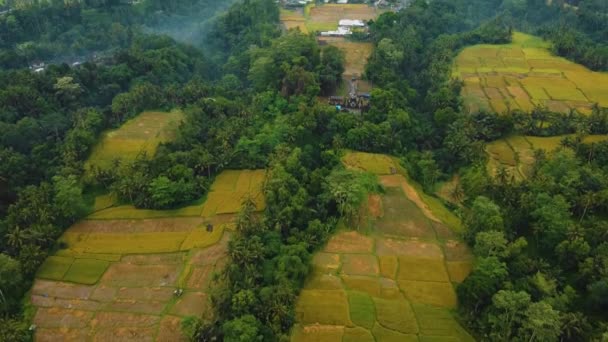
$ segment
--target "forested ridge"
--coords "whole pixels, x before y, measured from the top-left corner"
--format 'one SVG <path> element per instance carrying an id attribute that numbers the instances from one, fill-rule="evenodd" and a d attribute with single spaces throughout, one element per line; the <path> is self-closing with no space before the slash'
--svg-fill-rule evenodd
<path id="1" fill-rule="evenodd" d="M 320 46 L 314 37 L 296 31 L 280 32 L 278 7 L 272 0 L 246 0 L 233 6 L 204 27 L 209 33 L 200 41 L 203 51 L 167 37 L 145 33 L 145 25 L 157 21 L 159 13 L 179 13 L 186 8 L 206 8 L 207 2 L 147 2 L 137 7 L 111 1 L 66 5 L 56 2 L 15 9 L 0 18 L 0 98 L 0 341 L 29 341 L 30 310 L 24 297 L 40 264 L 55 249 L 61 232 L 91 211 L 91 196 L 101 189 L 109 189 L 121 202 L 141 208 L 167 209 L 184 205 L 206 192 L 218 171 L 230 168 L 267 168 L 269 176 L 264 190 L 268 206 L 262 214 L 255 214 L 252 202 L 244 202 L 228 251 L 229 263 L 216 277 L 212 299 L 215 316 L 212 321 L 186 320 L 182 327 L 194 340 L 259 341 L 286 340 L 295 321 L 295 302 L 309 272 L 312 255 L 332 234 L 339 219 L 354 213 L 367 193 L 377 191 L 368 175 L 344 169 L 339 160 L 344 149 L 392 154 L 399 157 L 411 176 L 429 192 L 458 172 L 460 206 L 447 203 L 466 225 L 465 239 L 477 258 L 472 274 L 458 287 L 459 317 L 477 339 L 492 341 L 600 341 L 608 337 L 605 314 L 608 304 L 608 143 L 583 143 L 588 134 L 608 134 L 608 110 L 596 107 L 591 115 L 553 113 L 540 107 L 529 114 L 515 111 L 502 117 L 492 113 L 467 114 L 462 110 L 461 82 L 450 77 L 452 61 L 459 50 L 469 45 L 509 43 L 514 28 L 539 34 L 553 42 L 554 52 L 599 71 L 607 68 L 606 4 L 596 0 L 547 7 L 545 1 L 414 1 L 400 12 L 387 12 L 370 24 L 370 39 L 375 47 L 364 76 L 374 83 L 369 110 L 359 114 L 340 112 L 316 99 L 339 85 L 344 67 L 344 54 L 332 46 Z M 132 163 L 85 172 L 84 162 L 102 131 L 118 126 L 142 111 L 181 108 L 186 116 L 174 140 L 162 145 L 154 156 L 142 156 Z M 545 136 L 571 134 L 554 154 L 536 151 L 532 178 L 517 182 L 503 169 L 493 178 L 486 169 L 485 143 L 514 134 Z M 66 64 L 52 65 L 39 74 L 23 68 L 33 61 L 54 58 L 66 51 L 73 56 L 89 50 L 112 50 L 102 63 L 88 62 L 74 68 Z M 91 14 L 100 20 L 83 20 Z"/>

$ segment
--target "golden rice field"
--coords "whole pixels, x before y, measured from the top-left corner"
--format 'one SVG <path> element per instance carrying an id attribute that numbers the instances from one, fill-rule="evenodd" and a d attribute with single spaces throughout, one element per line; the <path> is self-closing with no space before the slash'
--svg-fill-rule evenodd
<path id="1" fill-rule="evenodd" d="M 324 249 L 314 255 L 312 272 L 296 304 L 296 323 L 292 331 L 291 340 L 295 342 L 302 341 L 412 341 L 427 340 L 472 341 L 472 337 L 459 325 L 450 311 L 458 305 L 453 283 L 461 283 L 471 270 L 472 254 L 443 221 L 439 220 L 425 199 L 401 173 L 390 174 L 390 167 L 400 169 L 389 156 L 352 152 L 346 154 L 342 159 L 346 166 L 377 173 L 385 190 L 385 194 L 370 196 L 367 206 L 370 226 L 362 231 L 342 229 L 330 239 Z"/>
<path id="2" fill-rule="evenodd" d="M 126 122 L 120 128 L 106 132 L 102 136 L 98 144 L 94 147 L 88 160 L 85 164 L 85 168 L 89 169 L 94 166 L 106 168 L 112 165 L 113 160 L 118 159 L 125 161 L 133 160 L 139 155 L 144 153 L 149 157 L 153 156 L 157 148 L 161 143 L 166 142 L 173 138 L 175 131 L 183 119 L 183 112 L 176 110 L 171 112 L 145 112 Z"/>
<path id="3" fill-rule="evenodd" d="M 545 137 L 521 136 L 513 136 L 490 143 L 486 146 L 486 152 L 489 156 L 487 165 L 489 173 L 494 176 L 501 167 L 507 171 L 508 175 L 516 180 L 520 180 L 528 178 L 531 174 L 535 160 L 534 155 L 534 150 L 541 149 L 550 152 L 560 148 L 562 140 L 569 135 L 561 135 L 563 136 Z M 608 136 L 604 135 L 592 135 L 584 138 L 584 143 L 590 143 L 608 140 Z M 574 135 L 569 136 L 574 137 Z"/>
<path id="4" fill-rule="evenodd" d="M 171 211 L 153 210 L 140 210 L 130 206 L 111 207 L 112 199 L 105 195 L 98 199 L 100 207 L 111 206 L 99 211 L 68 229 L 59 240 L 61 248 L 44 262 L 37 274 L 30 298 L 35 311 L 33 322 L 37 325 L 36 340 L 44 341 L 87 340 L 104 341 L 133 340 L 183 341 L 180 325 L 183 318 L 189 316 L 210 317 L 209 288 L 214 272 L 220 271 L 226 261 L 225 257 L 230 233 L 234 226 L 233 218 L 245 196 L 253 196 L 260 211 L 263 207 L 262 185 L 265 178 L 265 170 L 228 170 L 218 175 L 206 200 L 199 204 Z M 176 289 L 184 290 L 180 297 L 173 294 Z"/>
<path id="5" fill-rule="evenodd" d="M 183 217 L 197 217 L 201 216 L 208 217 L 221 214 L 234 214 L 240 210 L 242 202 L 247 198 L 253 199 L 259 212 L 265 208 L 264 197 L 262 193 L 266 174 L 265 170 L 225 170 L 217 176 L 205 200 L 201 200 L 197 203 L 173 210 L 160 210 L 138 209 L 131 205 L 115 205 L 116 201 L 109 195 L 101 195 L 96 198 L 94 207 L 96 211 L 87 218 L 97 220 L 112 219 L 151 219 Z"/>
<path id="6" fill-rule="evenodd" d="M 462 95 L 468 112 L 477 112 L 483 110 L 501 113 L 517 109 L 528 113 L 536 106 L 543 106 L 553 111 L 566 113 L 572 110 L 587 114 L 595 103 L 602 107 L 608 107 L 608 73 L 592 72 L 583 66 L 553 55 L 549 52 L 550 45 L 539 38 L 515 31 L 511 45 L 478 45 L 466 48 L 456 58 L 453 69 L 453 76 L 463 79 L 464 85 Z"/>

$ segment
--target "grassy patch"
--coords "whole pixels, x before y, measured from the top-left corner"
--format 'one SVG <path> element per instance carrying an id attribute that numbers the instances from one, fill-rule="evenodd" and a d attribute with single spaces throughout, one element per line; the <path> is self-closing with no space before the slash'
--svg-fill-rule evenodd
<path id="1" fill-rule="evenodd" d="M 382 292 L 381 287 L 380 279 L 376 277 L 360 276 L 352 276 L 342 275 L 341 277 L 346 288 L 350 290 L 358 291 L 366 293 L 373 296 L 380 296 Z"/>
<path id="2" fill-rule="evenodd" d="M 399 286 L 404 292 L 408 299 L 414 303 L 427 304 L 442 307 L 452 308 L 456 307 L 457 301 L 456 295 L 451 283 L 447 282 L 431 282 L 407 280 L 399 280 L 398 282 Z"/>
<path id="3" fill-rule="evenodd" d="M 120 128 L 105 132 L 99 142 L 93 149 L 89 158 L 85 164 L 85 169 L 89 169 L 94 166 L 104 168 L 111 167 L 113 159 L 119 159 L 130 161 L 134 159 L 139 155 L 144 153 L 149 157 L 153 156 L 157 148 L 161 143 L 166 142 L 172 139 L 178 126 L 184 118 L 182 111 L 173 111 L 168 113 L 162 112 L 144 112 L 123 124 Z"/>
<path id="4" fill-rule="evenodd" d="M 400 280 L 414 280 L 438 282 L 449 282 L 449 277 L 445 268 L 443 260 L 431 259 L 419 259 L 411 257 L 399 257 L 399 271 L 397 277 Z"/>
<path id="5" fill-rule="evenodd" d="M 306 324 L 317 324 L 351 326 L 352 324 L 349 317 L 349 311 L 347 295 L 344 291 L 326 290 L 302 290 L 296 306 L 296 316 L 299 322 Z"/>
<path id="6" fill-rule="evenodd" d="M 69 269 L 74 259 L 69 257 L 55 256 L 49 256 L 44 262 L 39 269 L 37 275 L 38 278 L 48 279 L 53 280 L 61 280 Z"/>
<path id="7" fill-rule="evenodd" d="M 404 298 L 390 300 L 378 298 L 373 298 L 376 309 L 377 320 L 383 327 L 406 334 L 415 334 L 418 332 L 418 328 L 415 315 L 409 303 Z"/>
<path id="8" fill-rule="evenodd" d="M 418 342 L 418 336 L 411 334 L 404 334 L 397 331 L 392 330 L 385 328 L 378 324 L 376 324 L 372 331 L 373 335 L 377 341 L 388 342 Z"/>
<path id="9" fill-rule="evenodd" d="M 344 330 L 344 334 L 342 342 L 376 342 L 373 336 L 369 330 L 364 329 L 360 327 L 354 328 L 347 328 Z"/>
<path id="10" fill-rule="evenodd" d="M 472 269 L 472 261 L 456 261 L 452 262 L 447 262 L 447 268 L 449 276 L 451 281 L 457 283 L 461 283 L 471 273 Z"/>
<path id="11" fill-rule="evenodd" d="M 62 280 L 78 283 L 90 285 L 95 284 L 103 274 L 109 265 L 108 261 L 92 259 L 76 259 L 67 272 Z"/>
<path id="12" fill-rule="evenodd" d="M 348 298 L 350 310 L 350 316 L 353 323 L 361 327 L 368 329 L 372 328 L 376 319 L 376 315 L 375 306 L 373 301 L 371 297 L 367 294 L 362 292 L 354 291 L 350 291 L 348 294 Z"/>
<path id="13" fill-rule="evenodd" d="M 349 168 L 369 172 L 380 175 L 392 174 L 391 170 L 395 170 L 396 166 L 391 158 L 387 155 L 367 153 L 363 152 L 347 152 L 342 158 L 342 162 Z"/>
<path id="14" fill-rule="evenodd" d="M 474 341 L 470 335 L 465 331 L 455 319 L 451 312 L 446 309 L 426 305 L 416 304 L 412 304 L 413 308 L 418 320 L 420 328 L 421 340 L 428 341 Z"/>
<path id="15" fill-rule="evenodd" d="M 391 279 L 396 279 L 396 276 L 399 264 L 398 263 L 398 258 L 394 255 L 387 255 L 385 256 L 379 256 L 380 272 L 382 276 Z"/>

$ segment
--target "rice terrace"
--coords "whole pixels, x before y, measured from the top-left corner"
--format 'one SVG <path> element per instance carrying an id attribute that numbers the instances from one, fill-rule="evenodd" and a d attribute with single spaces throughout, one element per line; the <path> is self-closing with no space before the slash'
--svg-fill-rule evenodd
<path id="1" fill-rule="evenodd" d="M 117 205 L 106 195 L 100 195 L 96 201 L 97 211 L 68 229 L 59 240 L 61 248 L 46 260 L 38 272 L 30 298 L 36 310 L 33 321 L 37 326 L 36 341 L 125 341 L 140 340 L 177 341 L 183 339 L 179 322 L 187 316 L 210 317 L 208 288 L 213 275 L 225 262 L 225 254 L 235 213 L 239 211 L 244 198 L 253 198 L 258 211 L 265 208 L 262 192 L 265 170 L 225 170 L 217 176 L 206 198 L 186 207 L 173 210 L 144 210 L 124 205 Z M 158 118 L 162 115 L 145 113 L 120 128 L 115 135 L 107 134 L 103 149 L 108 149 L 107 139 L 134 139 L 141 148 L 149 149 L 164 138 L 161 133 L 168 122 L 180 117 L 176 114 L 166 114 L 167 118 Z M 132 127 L 145 127 L 146 132 L 140 137 Z M 93 158 L 101 153 L 98 149 Z"/>
<path id="2" fill-rule="evenodd" d="M 543 106 L 553 111 L 565 113 L 575 110 L 585 114 L 590 113 L 593 105 L 597 104 L 601 107 L 608 107 L 608 73 L 592 72 L 583 66 L 553 55 L 549 52 L 550 44 L 537 37 L 514 31 L 511 45 L 478 45 L 466 48 L 456 57 L 453 75 L 465 81 L 462 93 L 465 106 L 469 112 L 492 111 L 500 114 L 510 110 L 518 109 L 528 113 L 536 106 Z"/>
<path id="3" fill-rule="evenodd" d="M 574 138 L 574 135 L 564 135 L 566 136 L 545 137 L 523 136 L 513 136 L 495 141 L 490 143 L 486 146 L 486 151 L 489 156 L 487 167 L 490 174 L 496 176 L 500 167 L 504 168 L 510 176 L 517 180 L 521 180 L 530 177 L 535 161 L 534 150 L 543 150 L 548 153 L 553 152 L 561 146 L 565 138 Z M 608 140 L 608 136 L 604 135 L 591 135 L 583 138 L 583 142 L 588 144 L 601 142 Z"/>
<path id="4" fill-rule="evenodd" d="M 472 255 L 464 243 L 457 238 L 456 232 L 461 229 L 459 221 L 437 201 L 419 192 L 404 175 L 396 162 L 389 156 L 356 152 L 350 152 L 343 157 L 343 163 L 349 168 L 376 173 L 385 191 L 384 195 L 370 195 L 365 212 L 369 228 L 339 230 L 313 259 L 313 271 L 299 298 L 296 310 L 298 323 L 292 331 L 292 341 L 433 341 L 437 340 L 469 341 L 473 340 L 454 318 L 450 310 L 455 308 L 457 303 L 453 284 L 461 282 L 470 272 L 472 265 Z"/>

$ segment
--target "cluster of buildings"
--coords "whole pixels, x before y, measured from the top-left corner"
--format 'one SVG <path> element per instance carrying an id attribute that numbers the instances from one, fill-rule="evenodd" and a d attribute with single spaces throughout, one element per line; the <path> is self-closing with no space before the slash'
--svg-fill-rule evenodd
<path id="1" fill-rule="evenodd" d="M 338 29 L 333 31 L 326 31 L 320 32 L 320 36 L 342 37 L 346 36 L 351 35 L 354 29 L 363 29 L 366 27 L 366 23 L 364 21 L 360 20 L 345 19 L 341 19 L 338 25 Z"/>

